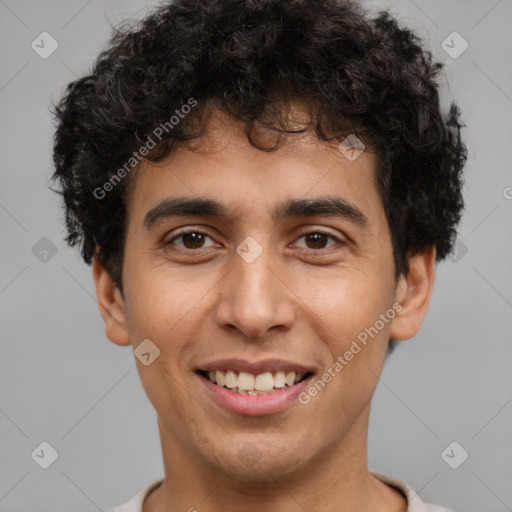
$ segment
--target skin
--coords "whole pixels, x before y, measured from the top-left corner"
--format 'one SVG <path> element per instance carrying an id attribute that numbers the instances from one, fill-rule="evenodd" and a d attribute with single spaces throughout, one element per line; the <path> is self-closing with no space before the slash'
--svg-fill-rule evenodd
<path id="1" fill-rule="evenodd" d="M 267 153 L 251 147 L 239 123 L 216 111 L 205 137 L 195 141 L 194 151 L 181 147 L 161 164 L 144 163 L 131 180 L 127 202 L 127 233 L 123 266 L 123 295 L 97 257 L 92 263 L 99 308 L 105 322 L 107 337 L 115 344 L 135 347 L 148 337 L 160 350 L 160 356 L 148 367 L 135 359 L 142 384 L 157 413 L 165 470 L 164 483 L 145 500 L 143 512 L 170 512 L 195 508 L 201 512 L 236 510 L 255 511 L 406 511 L 405 496 L 370 475 L 367 464 L 367 434 L 371 399 L 384 363 L 389 337 L 402 341 L 414 337 L 426 315 L 434 281 L 435 248 L 430 248 L 410 258 L 410 272 L 396 280 L 389 228 L 375 182 L 375 156 L 367 150 L 351 163 L 337 148 L 318 141 L 309 133 L 290 136 L 278 151 Z M 269 358 L 279 358 L 314 366 L 317 379 L 367 326 L 371 326 L 397 301 L 402 309 L 306 406 L 297 401 L 283 413 L 249 417 L 228 412 L 207 397 L 194 369 L 208 361 L 232 357 L 256 361 Z M 336 194 L 355 204 L 369 221 L 365 229 L 346 218 L 328 216 L 294 217 L 273 222 L 270 214 L 274 206 L 285 199 L 314 198 Z M 222 220 L 189 216 L 164 219 L 149 231 L 142 222 L 147 212 L 163 199 L 187 196 L 213 198 L 228 207 L 232 218 Z M 262 246 L 263 253 L 250 265 L 236 253 L 236 247 L 249 235 Z M 209 235 L 196 245 L 185 237 L 169 242 L 179 228 L 205 228 Z M 236 455 L 249 442 L 260 455 L 252 466 Z M 318 242 L 302 235 L 320 231 L 336 237 Z"/>

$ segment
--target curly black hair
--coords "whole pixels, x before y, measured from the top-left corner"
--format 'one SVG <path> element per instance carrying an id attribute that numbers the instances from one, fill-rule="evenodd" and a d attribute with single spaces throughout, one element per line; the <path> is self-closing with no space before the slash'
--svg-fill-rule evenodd
<path id="1" fill-rule="evenodd" d="M 206 132 L 212 109 L 218 109 L 242 122 L 251 145 L 265 151 L 278 150 L 283 135 L 310 130 L 321 142 L 336 142 L 353 133 L 377 155 L 377 182 L 391 232 L 397 276 L 408 271 L 408 258 L 424 248 L 435 246 L 437 261 L 446 257 L 452 249 L 463 206 L 462 171 L 468 154 L 461 137 L 460 109 L 452 102 L 447 112 L 441 113 L 437 77 L 444 64 L 436 61 L 411 30 L 400 27 L 396 19 L 386 10 L 373 15 L 351 0 L 175 0 L 161 4 L 141 21 L 116 28 L 107 48 L 98 56 L 91 73 L 70 83 L 54 111 L 57 126 L 54 141 L 54 180 L 58 180 L 65 205 L 68 244 L 80 246 L 83 258 L 89 265 L 96 252 L 122 292 L 121 276 L 126 219 L 125 204 L 127 187 L 142 156 L 149 161 L 163 160 L 178 144 L 188 144 Z M 310 116 L 301 128 L 291 127 L 287 121 L 291 102 L 299 100 L 306 106 Z M 271 145 L 260 144 L 255 135 L 261 126 L 273 129 L 277 140 Z"/>

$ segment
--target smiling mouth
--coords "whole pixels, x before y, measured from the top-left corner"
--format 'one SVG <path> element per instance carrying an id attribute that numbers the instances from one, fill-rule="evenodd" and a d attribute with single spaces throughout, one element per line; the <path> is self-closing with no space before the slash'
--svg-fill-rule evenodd
<path id="1" fill-rule="evenodd" d="M 300 373 L 292 371 L 288 372 L 282 371 L 260 373 L 256 375 L 251 373 L 228 370 L 204 371 L 201 370 L 197 372 L 202 376 L 218 386 L 223 387 L 234 393 L 254 396 L 259 395 L 265 395 L 277 392 L 285 388 L 294 386 L 301 382 L 313 374 L 312 372 Z"/>

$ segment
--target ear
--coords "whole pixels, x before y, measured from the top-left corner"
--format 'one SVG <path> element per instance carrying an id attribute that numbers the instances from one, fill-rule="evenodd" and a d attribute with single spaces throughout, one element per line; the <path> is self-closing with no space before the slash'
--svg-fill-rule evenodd
<path id="1" fill-rule="evenodd" d="M 108 272 L 97 256 L 95 255 L 92 262 L 92 269 L 99 309 L 105 324 L 105 334 L 109 340 L 118 345 L 125 346 L 130 345 L 130 338 L 126 321 L 124 301 L 119 290 Z"/>
<path id="2" fill-rule="evenodd" d="M 397 312 L 391 323 L 390 334 L 391 339 L 403 341 L 411 338 L 418 332 L 427 312 L 431 297 L 435 278 L 435 247 L 431 247 L 409 258 L 409 270 L 406 276 L 401 274 L 395 293 L 395 300 L 402 306 Z"/>

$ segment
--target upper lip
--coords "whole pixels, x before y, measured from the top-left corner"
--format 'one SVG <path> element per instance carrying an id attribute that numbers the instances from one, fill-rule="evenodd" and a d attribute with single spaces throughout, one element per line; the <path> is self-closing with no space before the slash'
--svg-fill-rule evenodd
<path id="1" fill-rule="evenodd" d="M 198 371 L 233 370 L 233 371 L 250 373 L 255 375 L 267 372 L 275 372 L 280 371 L 302 373 L 314 373 L 315 369 L 313 367 L 294 362 L 278 359 L 268 359 L 256 362 L 252 362 L 242 359 L 223 359 L 206 363 L 198 367 Z"/>

